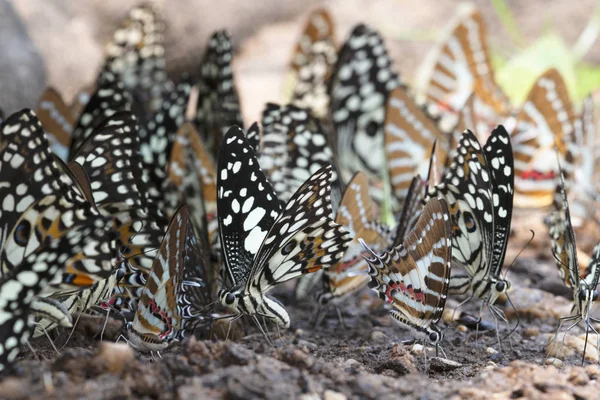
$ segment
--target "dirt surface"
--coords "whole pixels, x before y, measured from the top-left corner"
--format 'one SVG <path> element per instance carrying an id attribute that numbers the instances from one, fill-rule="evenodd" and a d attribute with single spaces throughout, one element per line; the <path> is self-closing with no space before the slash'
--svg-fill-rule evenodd
<path id="1" fill-rule="evenodd" d="M 557 317 L 568 315 L 571 301 L 550 292 L 569 294 L 558 279 L 558 274 L 551 260 L 539 252 L 547 246 L 545 226 L 530 221 L 541 221 L 543 213 L 517 213 L 513 241 L 518 244 L 529 227 L 535 229 L 538 235 L 513 266 L 508 276 L 513 284 L 510 296 L 519 314 L 518 327 L 515 310 L 505 304 L 504 309 L 510 318 L 510 328 L 500 322 L 498 333 L 503 338 L 499 345 L 493 317 L 484 310 L 479 330 L 475 329 L 477 319 L 464 317 L 465 312 L 477 317 L 480 303 L 472 300 L 456 311 L 460 299 L 450 299 L 444 317 L 445 337 L 437 359 L 435 349 L 429 348 L 423 355 L 422 344 L 402 343 L 411 339 L 411 333 L 392 322 L 381 302 L 367 289 L 342 303 L 339 316 L 334 307 L 327 309 L 320 325 L 315 324 L 315 306 L 312 301 L 296 302 L 292 295 L 293 287 L 284 285 L 273 292 L 286 306 L 292 320 L 291 329 L 279 332 L 274 326 L 268 327 L 268 340 L 250 320 L 240 320 L 232 324 L 222 319 L 212 327 L 212 340 L 191 338 L 158 355 L 138 354 L 118 338 L 122 331 L 122 321 L 110 318 L 103 333 L 105 342 L 99 340 L 105 321 L 105 315 L 82 316 L 66 346 L 57 355 L 44 336 L 32 342 L 35 353 L 25 350 L 9 376 L 0 383 L 0 398 L 158 398 L 224 398 L 233 399 L 268 398 L 336 399 L 351 398 L 485 399 L 494 398 L 597 398 L 600 373 L 595 337 L 589 337 L 585 366 L 581 367 L 581 327 L 572 328 L 560 349 L 564 362 L 551 358 L 546 362 L 546 344 L 557 328 Z M 52 334 L 58 348 L 62 347 L 70 332 L 65 331 Z M 520 249 L 511 247 L 506 260 L 511 260 Z M 229 341 L 221 340 L 229 330 Z"/>

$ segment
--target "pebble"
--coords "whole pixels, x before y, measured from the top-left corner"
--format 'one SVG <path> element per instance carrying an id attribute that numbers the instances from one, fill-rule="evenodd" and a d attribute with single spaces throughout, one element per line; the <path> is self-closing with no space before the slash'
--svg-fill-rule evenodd
<path id="1" fill-rule="evenodd" d="M 0 398 L 5 399 L 22 399 L 27 397 L 28 390 L 29 388 L 25 380 L 18 379 L 13 377 L 5 377 L 0 383 Z"/>
<path id="2" fill-rule="evenodd" d="M 127 343 L 122 343 L 102 342 L 95 357 L 98 362 L 103 364 L 109 373 L 120 374 L 128 365 L 134 361 L 135 357 L 133 349 Z"/>
<path id="3" fill-rule="evenodd" d="M 455 328 L 458 332 L 465 333 L 469 331 L 469 330 L 465 325 L 461 324 L 457 326 Z"/>
<path id="4" fill-rule="evenodd" d="M 386 342 L 389 340 L 387 335 L 381 331 L 375 330 L 371 333 L 370 338 L 371 340 L 375 342 Z"/>
<path id="5" fill-rule="evenodd" d="M 584 334 L 577 336 L 562 333 L 554 340 L 554 334 L 548 334 L 548 341 L 546 347 L 546 351 L 549 357 L 564 359 L 574 354 L 582 355 L 583 351 L 586 346 L 586 335 Z M 585 359 L 596 364 L 598 361 L 597 334 L 588 334 L 587 346 L 585 355 Z"/>
<path id="6" fill-rule="evenodd" d="M 491 347 L 487 347 L 486 349 L 486 353 L 490 354 L 491 355 L 497 354 L 498 352 L 498 351 Z"/>
<path id="7" fill-rule="evenodd" d="M 529 338 L 536 337 L 539 335 L 540 331 L 539 327 L 529 327 L 525 330 L 524 335 Z"/>
<path id="8" fill-rule="evenodd" d="M 425 350 L 424 346 L 422 344 L 416 343 L 411 347 L 410 353 L 417 355 L 423 355 Z"/>
<path id="9" fill-rule="evenodd" d="M 563 361 L 557 358 L 552 357 L 545 360 L 545 365 L 550 365 L 554 366 L 558 368 L 562 368 L 564 365 Z"/>
<path id="10" fill-rule="evenodd" d="M 346 400 L 347 398 L 344 394 L 331 390 L 326 390 L 323 396 L 323 400 Z"/>
<path id="11" fill-rule="evenodd" d="M 429 359 L 429 369 L 432 371 L 441 372 L 445 372 L 453 370 L 459 368 L 463 366 L 463 364 L 445 358 L 437 357 L 433 357 Z"/>

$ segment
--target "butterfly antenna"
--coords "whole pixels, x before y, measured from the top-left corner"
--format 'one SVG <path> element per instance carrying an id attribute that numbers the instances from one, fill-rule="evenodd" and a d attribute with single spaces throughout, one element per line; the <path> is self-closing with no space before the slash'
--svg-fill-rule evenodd
<path id="1" fill-rule="evenodd" d="M 527 242 L 521 249 L 517 254 L 509 266 L 505 271 L 503 277 L 505 279 L 509 270 L 515 263 L 525 249 L 530 245 L 533 240 L 535 236 L 535 232 L 532 230 L 530 230 L 531 234 L 531 237 Z"/>
<path id="2" fill-rule="evenodd" d="M 55 345 L 53 340 L 51 339 L 49 334 L 45 327 L 41 326 L 43 332 L 47 338 L 57 355 L 61 353 L 60 352 Z M 62 351 L 62 348 L 61 349 Z"/>
<path id="3" fill-rule="evenodd" d="M 515 313 L 517 320 L 515 327 L 506 335 L 502 338 L 503 340 L 510 337 L 517 329 L 519 327 L 520 323 L 520 318 L 519 314 L 510 297 L 507 292 L 506 297 L 507 295 L 507 300 L 508 302 L 515 312 Z"/>

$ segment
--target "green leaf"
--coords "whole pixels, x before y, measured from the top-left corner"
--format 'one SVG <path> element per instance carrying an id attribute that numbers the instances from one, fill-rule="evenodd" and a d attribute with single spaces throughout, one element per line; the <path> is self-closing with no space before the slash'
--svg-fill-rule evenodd
<path id="1" fill-rule="evenodd" d="M 525 99 L 532 86 L 540 75 L 551 68 L 556 68 L 561 74 L 572 98 L 579 98 L 578 94 L 577 75 L 574 59 L 570 50 L 560 36 L 554 33 L 550 33 L 541 37 L 528 47 L 504 64 L 496 73 L 496 78 L 498 82 L 515 105 L 521 104 Z"/>

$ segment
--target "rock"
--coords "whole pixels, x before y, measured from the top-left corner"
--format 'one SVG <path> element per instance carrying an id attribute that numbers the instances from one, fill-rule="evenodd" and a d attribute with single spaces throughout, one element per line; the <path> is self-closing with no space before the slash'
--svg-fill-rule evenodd
<path id="1" fill-rule="evenodd" d="M 376 330 L 373 330 L 370 336 L 371 341 L 377 342 L 380 343 L 388 342 L 389 340 L 388 336 L 384 333 L 380 331 Z"/>
<path id="2" fill-rule="evenodd" d="M 411 348 L 410 352 L 415 355 L 423 355 L 425 351 L 425 347 L 421 344 L 419 343 L 415 343 Z"/>
<path id="3" fill-rule="evenodd" d="M 538 336 L 540 331 L 539 327 L 528 327 L 524 332 L 525 337 L 532 338 L 532 337 L 536 337 Z"/>
<path id="4" fill-rule="evenodd" d="M 550 276 L 545 278 L 539 285 L 539 289 L 546 291 L 555 295 L 563 297 L 567 299 L 571 299 L 573 294 L 572 289 L 566 286 L 563 281 L 559 277 L 557 273 L 556 276 Z"/>
<path id="5" fill-rule="evenodd" d="M 330 390 L 326 390 L 323 396 L 323 400 L 346 400 L 347 398 L 344 394 L 334 391 Z"/>
<path id="6" fill-rule="evenodd" d="M 429 370 L 437 372 L 445 372 L 453 370 L 459 368 L 463 366 L 463 364 L 445 358 L 439 357 L 433 357 L 428 360 L 429 362 Z"/>
<path id="7" fill-rule="evenodd" d="M 547 340 L 546 350 L 548 357 L 554 357 L 563 360 L 568 357 L 575 355 L 581 357 L 585 347 L 585 360 L 596 363 L 598 362 L 598 349 L 597 344 L 598 338 L 596 334 L 588 334 L 586 348 L 586 335 L 584 334 L 577 336 L 562 332 L 555 338 L 554 334 L 546 334 L 548 341 Z"/>
<path id="8" fill-rule="evenodd" d="M 416 372 L 417 369 L 414 363 L 414 358 L 403 344 L 396 344 L 392 349 L 391 353 L 388 359 L 377 367 L 377 371 L 391 370 L 401 375 L 405 375 L 412 372 Z"/>
<path id="9" fill-rule="evenodd" d="M 562 316 L 569 315 L 572 304 L 572 302 L 562 297 L 558 297 L 541 290 L 532 288 L 519 288 L 519 290 L 511 290 L 510 295 L 512 302 L 515 306 L 520 318 L 531 319 L 556 319 Z M 504 310 L 507 318 L 512 319 L 516 318 L 515 309 L 506 306 Z"/>
<path id="10" fill-rule="evenodd" d="M 9 400 L 26 398 L 28 396 L 29 388 L 26 380 L 11 377 L 7 377 L 0 381 L 0 398 Z"/>
<path id="11" fill-rule="evenodd" d="M 486 349 L 486 353 L 492 355 L 497 354 L 498 352 L 498 351 L 491 347 L 487 347 Z"/>
<path id="12" fill-rule="evenodd" d="M 95 362 L 104 366 L 105 371 L 118 375 L 132 363 L 135 359 L 135 355 L 133 350 L 127 343 L 122 343 L 102 342 L 95 357 Z"/>
<path id="13" fill-rule="evenodd" d="M 296 367 L 300 369 L 309 369 L 314 363 L 314 357 L 298 349 L 293 348 L 289 347 L 282 350 L 281 353 L 281 360 L 292 366 Z"/>
<path id="14" fill-rule="evenodd" d="M 34 108 L 38 98 L 46 84 L 46 77 L 44 61 L 35 44 L 30 38 L 26 25 L 13 8 L 12 2 L 5 0 L 0 0 L 0 52 L 0 95 L 0 107 L 7 116 L 23 108 Z M 72 42 L 67 40 L 61 44 L 62 50 L 59 54 L 75 53 L 71 51 L 65 51 L 65 45 Z M 47 15 L 41 15 L 45 20 Z"/>
<path id="15" fill-rule="evenodd" d="M 550 365 L 560 368 L 564 367 L 564 365 L 563 361 L 557 358 L 552 357 L 545 360 L 545 365 Z"/>

